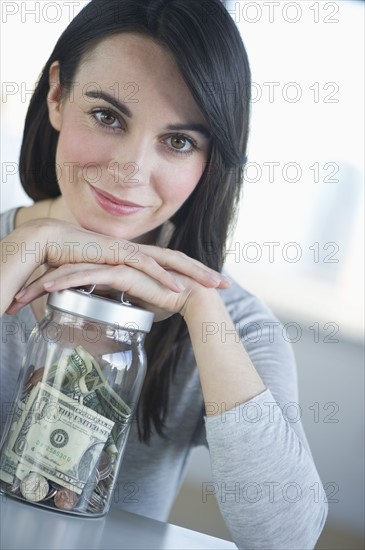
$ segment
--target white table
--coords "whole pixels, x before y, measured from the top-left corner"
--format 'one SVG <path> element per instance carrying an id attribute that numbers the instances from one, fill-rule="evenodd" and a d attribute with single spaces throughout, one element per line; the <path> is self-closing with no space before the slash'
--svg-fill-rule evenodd
<path id="1" fill-rule="evenodd" d="M 116 509 L 111 509 L 108 515 L 102 518 L 85 518 L 46 510 L 34 505 L 24 503 L 0 494 L 0 550 L 87 550 L 112 550 L 116 549 L 141 550 L 176 550 L 203 549 L 232 550 L 237 548 L 233 543 L 220 539 L 173 525 L 164 523 Z"/>

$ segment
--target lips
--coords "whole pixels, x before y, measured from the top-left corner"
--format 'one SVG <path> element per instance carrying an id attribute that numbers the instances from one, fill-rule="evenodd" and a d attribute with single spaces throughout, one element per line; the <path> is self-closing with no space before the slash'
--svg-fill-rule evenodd
<path id="1" fill-rule="evenodd" d="M 93 188 L 94 191 L 98 194 L 104 197 L 113 203 L 125 206 L 129 206 L 134 207 L 143 208 L 143 206 L 136 203 L 135 203 L 121 199 L 119 199 L 116 197 L 106 192 L 99 189 Z"/>
<path id="2" fill-rule="evenodd" d="M 129 215 L 137 213 L 143 210 L 145 207 L 136 203 L 118 198 L 104 191 L 97 189 L 90 185 L 91 192 L 98 205 L 104 210 L 111 214 L 119 216 L 124 215 Z"/>

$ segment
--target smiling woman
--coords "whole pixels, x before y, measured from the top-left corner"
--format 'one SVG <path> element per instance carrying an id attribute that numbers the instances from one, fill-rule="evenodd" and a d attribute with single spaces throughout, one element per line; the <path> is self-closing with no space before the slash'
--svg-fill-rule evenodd
<path id="1" fill-rule="evenodd" d="M 53 63 L 50 69 L 51 88 L 48 97 L 49 113 L 52 126 L 59 133 L 56 162 L 61 169 L 58 183 L 62 194 L 53 210 L 56 216 L 65 203 L 69 204 L 72 217 L 67 220 L 85 228 L 117 237 L 148 243 L 154 243 L 154 231 L 175 214 L 197 186 L 208 160 L 210 142 L 204 119 L 170 54 L 150 38 L 130 33 L 108 37 L 96 46 L 76 73 L 71 102 L 69 93 L 63 92 L 60 83 L 58 62 Z M 120 90 L 126 89 L 134 82 L 133 103 L 128 103 L 107 93 L 113 86 Z M 73 167 L 73 179 L 65 169 L 66 165 Z M 98 92 L 92 90 L 97 82 Z"/>
<path id="2" fill-rule="evenodd" d="M 209 446 L 215 485 L 222 487 L 275 484 L 287 488 L 294 482 L 301 488 L 301 498 L 294 507 L 287 491 L 257 499 L 219 499 L 222 513 L 236 545 L 247 548 L 312 548 L 321 532 L 327 512 L 325 497 L 300 421 L 291 425 L 281 413 L 272 418 L 270 404 L 282 405 L 298 400 L 294 354 L 284 337 L 271 338 L 270 326 L 279 322 L 262 302 L 221 274 L 227 237 L 232 226 L 241 189 L 248 135 L 250 104 L 250 71 L 245 49 L 236 26 L 219 0 L 200 1 L 192 0 L 92 0 L 62 34 L 43 70 L 26 117 L 20 163 L 22 185 L 35 203 L 30 207 L 11 210 L 1 215 L 2 259 L 2 322 L 18 324 L 29 332 L 46 311 L 46 293 L 86 285 L 96 285 L 96 292 L 115 298 L 125 292 L 131 301 L 155 312 L 158 318 L 147 340 L 148 369 L 138 409 L 137 423 L 132 424 L 119 478 L 120 488 L 132 480 L 138 483 L 138 500 L 114 499 L 117 506 L 165 521 L 182 479 L 190 451 L 199 444 Z M 15 385 L 27 338 L 20 342 L 14 331 L 5 340 L 1 372 L 1 404 L 6 403 Z M 101 253 L 90 259 L 84 252 L 91 245 Z M 39 249 L 40 254 L 24 258 L 23 250 Z M 318 487 L 319 501 L 313 502 L 311 486 Z M 238 94 L 224 93 L 235 88 Z M 258 325 L 261 338 L 255 338 Z"/>

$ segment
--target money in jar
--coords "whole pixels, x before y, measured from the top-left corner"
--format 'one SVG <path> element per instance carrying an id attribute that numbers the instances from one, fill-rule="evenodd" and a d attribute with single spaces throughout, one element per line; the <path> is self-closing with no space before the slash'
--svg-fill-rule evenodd
<path id="1" fill-rule="evenodd" d="M 146 372 L 146 357 L 144 349 L 144 340 L 152 325 L 154 314 L 124 301 L 113 300 L 80 290 L 72 289 L 49 294 L 45 317 L 34 329 L 28 341 L 11 413 L 8 418 L 0 449 L 0 491 L 14 498 L 60 512 L 98 517 L 108 512 L 119 469 L 122 468 L 122 457 Z"/>

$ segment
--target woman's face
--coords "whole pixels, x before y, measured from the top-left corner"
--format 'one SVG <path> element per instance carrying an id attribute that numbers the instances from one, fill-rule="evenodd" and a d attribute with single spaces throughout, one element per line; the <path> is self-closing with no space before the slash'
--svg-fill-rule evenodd
<path id="1" fill-rule="evenodd" d="M 125 239 L 149 242 L 155 230 L 177 211 L 193 191 L 202 175 L 209 157 L 210 141 L 205 120 L 169 53 L 150 39 L 139 34 L 125 33 L 105 39 L 84 59 L 77 73 L 69 96 L 59 101 L 58 64 L 51 67 L 48 103 L 51 124 L 60 132 L 56 158 L 60 189 L 63 197 L 58 205 L 61 218 L 75 222 L 87 229 Z"/>

